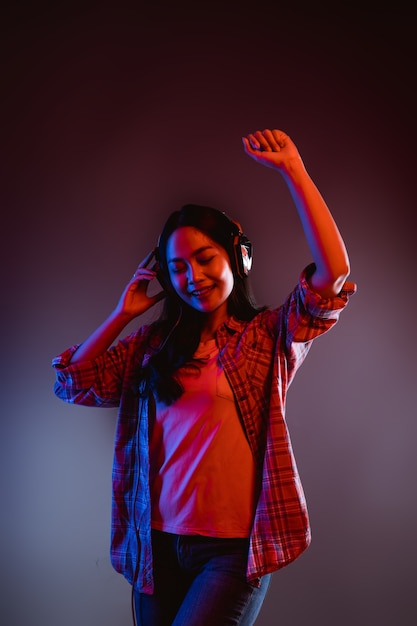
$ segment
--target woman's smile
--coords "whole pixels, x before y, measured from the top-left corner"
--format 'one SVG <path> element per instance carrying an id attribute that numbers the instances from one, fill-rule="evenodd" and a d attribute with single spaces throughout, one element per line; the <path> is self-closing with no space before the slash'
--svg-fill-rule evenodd
<path id="1" fill-rule="evenodd" d="M 203 298 L 209 295 L 209 294 L 214 288 L 214 286 L 208 286 L 210 287 L 199 288 L 201 289 L 196 289 L 190 292 L 192 296 L 199 298 Z"/>

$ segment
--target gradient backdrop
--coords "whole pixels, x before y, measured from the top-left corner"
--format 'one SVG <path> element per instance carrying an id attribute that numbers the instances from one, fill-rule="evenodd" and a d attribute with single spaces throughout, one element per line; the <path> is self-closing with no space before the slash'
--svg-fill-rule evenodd
<path id="1" fill-rule="evenodd" d="M 411 626 L 417 623 L 416 590 L 416 387 L 415 374 L 416 248 L 413 221 L 415 210 L 415 34 L 411 15 L 397 2 L 390 8 L 349 8 L 337 3 L 309 3 L 308 8 L 281 8 L 285 3 L 199 2 L 154 1 L 131 3 L 67 4 L 16 3 L 2 19 L 2 233 L 1 508 L 1 624 L 14 626 L 130 626 L 130 587 L 109 564 L 110 484 L 115 413 L 66 405 L 53 396 L 52 356 L 83 338 L 109 313 L 137 264 L 154 245 L 167 213 L 186 202 L 210 203 L 240 220 L 254 245 L 253 289 L 260 304 L 279 305 L 310 258 L 289 194 L 279 175 L 254 163 L 242 151 L 241 136 L 257 129 L 277 126 L 291 135 L 330 206 L 346 240 L 358 291 L 335 330 L 317 341 L 290 390 L 287 415 L 311 514 L 314 542 L 299 560 L 275 576 L 258 624 L 262 626 Z"/>

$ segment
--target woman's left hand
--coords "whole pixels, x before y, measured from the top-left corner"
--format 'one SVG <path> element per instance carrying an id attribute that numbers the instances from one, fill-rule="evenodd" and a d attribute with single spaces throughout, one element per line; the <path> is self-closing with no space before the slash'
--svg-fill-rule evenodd
<path id="1" fill-rule="evenodd" d="M 282 131 L 277 129 L 272 130 L 266 129 L 263 131 L 257 131 L 242 138 L 245 151 L 248 155 L 260 164 L 279 170 L 286 170 L 291 161 L 301 163 L 301 158 L 297 148 L 294 143 L 288 135 Z"/>

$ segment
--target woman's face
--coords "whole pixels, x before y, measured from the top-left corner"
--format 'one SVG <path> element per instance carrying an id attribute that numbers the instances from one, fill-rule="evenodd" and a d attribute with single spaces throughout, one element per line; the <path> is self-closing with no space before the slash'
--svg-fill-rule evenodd
<path id="1" fill-rule="evenodd" d="M 197 310 L 206 313 L 221 313 L 223 317 L 227 317 L 227 300 L 233 288 L 234 279 L 227 251 L 201 231 L 191 226 L 183 226 L 174 231 L 167 241 L 166 257 L 170 278 L 175 291 L 183 301 Z"/>

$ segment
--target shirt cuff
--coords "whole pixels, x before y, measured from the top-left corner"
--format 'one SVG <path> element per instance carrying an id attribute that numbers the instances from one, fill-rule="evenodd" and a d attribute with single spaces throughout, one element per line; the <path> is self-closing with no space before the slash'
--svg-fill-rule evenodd
<path id="1" fill-rule="evenodd" d="M 56 369 L 64 369 L 70 365 L 70 361 L 73 355 L 81 344 L 76 344 L 67 349 L 63 352 L 57 356 L 52 359 L 52 366 Z"/>

